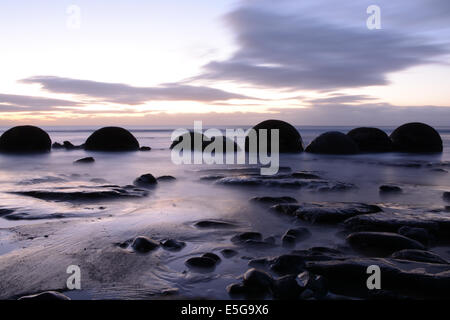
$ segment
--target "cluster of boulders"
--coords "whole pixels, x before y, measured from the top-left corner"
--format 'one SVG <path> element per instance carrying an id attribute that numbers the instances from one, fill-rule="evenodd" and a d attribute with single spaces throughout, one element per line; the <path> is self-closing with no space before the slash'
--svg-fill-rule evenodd
<path id="1" fill-rule="evenodd" d="M 52 149 L 74 150 L 81 149 L 92 151 L 105 151 L 109 152 L 120 151 L 149 151 L 152 149 L 146 146 L 140 147 L 138 140 L 126 129 L 118 127 L 105 127 L 98 130 L 90 135 L 84 144 L 77 146 L 68 141 L 61 143 L 56 142 L 52 144 L 49 134 L 40 128 L 33 126 L 17 126 L 6 131 L 0 138 L 0 152 L 7 153 L 41 153 L 48 152 Z"/>
<path id="2" fill-rule="evenodd" d="M 305 149 L 305 152 L 323 154 L 350 154 L 365 153 L 398 152 L 425 153 L 442 152 L 443 149 L 442 140 L 438 132 L 434 128 L 422 123 L 408 123 L 399 127 L 389 136 L 383 131 L 377 128 L 365 127 L 355 128 L 346 134 L 335 131 L 325 132 L 311 142 Z M 304 150 L 302 138 L 296 129 L 288 123 L 278 120 L 267 120 L 253 127 L 256 131 L 257 135 L 257 141 L 259 146 L 259 129 L 266 129 L 270 137 L 270 130 L 279 130 L 279 153 L 298 153 Z M 258 147 L 251 149 L 249 135 L 246 138 L 246 151 L 258 151 Z M 271 147 L 269 138 L 268 143 L 268 151 L 270 152 Z"/>
<path id="3" fill-rule="evenodd" d="M 278 130 L 279 140 L 279 153 L 294 153 L 305 152 L 324 154 L 348 154 L 380 152 L 401 152 L 424 153 L 442 152 L 443 148 L 442 140 L 439 134 L 434 128 L 422 123 L 408 123 L 399 127 L 389 136 L 383 131 L 377 128 L 362 127 L 354 129 L 346 134 L 335 131 L 325 132 L 311 142 L 305 149 L 302 138 L 297 129 L 288 123 L 280 120 L 266 120 L 254 126 L 245 139 L 245 148 L 246 152 L 272 151 L 271 140 L 271 130 Z M 67 140 L 62 143 L 56 142 L 52 144 L 50 137 L 44 130 L 33 126 L 18 126 L 8 130 L 0 138 L 0 152 L 18 153 L 47 152 L 52 149 L 63 149 L 67 150 L 82 149 L 93 151 L 150 151 L 150 147 L 140 147 L 138 140 L 126 129 L 118 127 L 104 127 L 91 134 L 83 145 L 76 146 Z M 172 149 L 185 139 L 190 138 L 190 150 L 203 151 L 218 138 L 216 137 L 205 138 L 204 134 L 191 131 L 176 138 L 170 148 Z M 231 151 L 226 145 L 232 145 L 232 151 L 240 151 L 236 143 L 225 138 L 222 143 L 223 151 Z M 261 134 L 266 134 L 267 140 L 266 150 L 258 150 L 261 146 L 259 139 Z"/>

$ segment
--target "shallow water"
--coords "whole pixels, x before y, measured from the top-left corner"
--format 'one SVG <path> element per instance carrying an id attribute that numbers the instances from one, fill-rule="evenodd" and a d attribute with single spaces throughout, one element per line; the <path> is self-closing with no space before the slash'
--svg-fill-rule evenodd
<path id="1" fill-rule="evenodd" d="M 155 298 L 168 288 L 178 288 L 180 296 L 228 299 L 225 287 L 248 269 L 248 259 L 285 253 L 291 250 L 278 246 L 272 249 L 256 249 L 236 247 L 229 239 L 239 231 L 259 231 L 264 237 L 275 235 L 279 244 L 282 234 L 293 225 L 292 220 L 275 215 L 264 205 L 252 203 L 248 200 L 255 196 L 291 196 L 302 202 L 363 202 L 388 207 L 385 212 L 400 210 L 415 210 L 418 214 L 434 208 L 441 209 L 446 206 L 441 193 L 450 190 L 450 173 L 431 171 L 436 168 L 450 170 L 450 128 L 437 128 L 444 140 L 444 153 L 438 155 L 384 154 L 376 155 L 334 156 L 303 154 L 281 155 L 280 165 L 295 171 L 311 171 L 328 181 L 355 184 L 355 189 L 336 192 L 319 192 L 314 189 L 289 187 L 225 185 L 201 178 L 208 175 L 233 173 L 232 169 L 243 166 L 174 165 L 170 159 L 171 128 L 130 128 L 142 145 L 153 147 L 151 152 L 110 153 L 56 150 L 46 155 L 24 156 L 0 156 L 0 209 L 13 209 L 22 214 L 15 220 L 0 218 L 0 269 L 9 268 L 8 276 L 17 280 L 14 285 L 3 277 L 1 298 L 52 289 L 64 290 L 66 276 L 65 269 L 69 264 L 79 265 L 84 273 L 82 291 L 67 292 L 73 298 Z M 60 188 L 74 188 L 80 190 L 111 184 L 121 186 L 130 185 L 139 175 L 151 172 L 154 176 L 173 175 L 177 181 L 159 183 L 146 197 L 83 201 L 75 199 L 64 201 L 48 201 L 17 194 L 29 190 L 56 190 Z M 143 256 L 114 245 L 140 235 L 145 235 L 158 240 L 172 238 L 186 242 L 186 247 L 178 252 L 160 250 Z M 314 246 L 346 247 L 344 239 L 339 234 L 339 227 L 310 226 L 305 223 L 295 222 L 309 227 L 312 237 L 298 244 L 295 249 L 307 249 Z M 222 248 L 235 248 L 240 254 L 230 259 L 223 258 L 215 270 L 205 273 L 194 272 L 183 264 L 187 258 L 207 252 L 219 253 Z M 94 129 L 81 127 L 63 128 L 46 128 L 54 142 L 68 140 L 75 144 L 82 144 Z M 306 145 L 322 132 L 333 130 L 347 132 L 352 128 L 336 127 L 298 127 Z M 229 229 L 199 229 L 192 225 L 202 219 L 218 219 L 235 223 L 238 227 Z M 386 197 L 379 194 L 378 189 L 381 184 L 395 184 L 405 191 L 401 195 Z M 91 165 L 73 165 L 73 161 L 92 155 L 97 161 Z M 435 248 L 448 259 L 450 255 L 448 248 Z M 389 133 L 394 128 L 383 128 Z M 447 211 L 440 214 L 450 216 Z"/>

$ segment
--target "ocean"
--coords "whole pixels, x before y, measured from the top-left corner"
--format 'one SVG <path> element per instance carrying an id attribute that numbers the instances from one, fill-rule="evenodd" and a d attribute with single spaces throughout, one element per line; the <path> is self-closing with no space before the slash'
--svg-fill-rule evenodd
<path id="1" fill-rule="evenodd" d="M 305 172 L 316 175 L 326 182 L 318 184 L 286 184 L 282 182 L 248 181 L 249 174 L 243 165 L 176 165 L 171 162 L 170 137 L 174 127 L 126 127 L 136 136 L 142 146 L 151 146 L 150 152 L 105 153 L 80 150 L 54 150 L 49 154 L 26 156 L 0 155 L 0 298 L 8 298 L 49 290 L 60 290 L 73 299 L 125 299 L 130 298 L 151 299 L 174 293 L 178 297 L 202 297 L 222 299 L 230 298 L 225 288 L 248 269 L 250 260 L 267 256 L 275 256 L 294 250 L 280 245 L 262 249 L 237 245 L 229 240 L 239 232 L 252 231 L 261 233 L 263 238 L 273 236 L 279 245 L 282 236 L 292 225 L 308 227 L 312 235 L 307 239 L 295 244 L 295 250 L 305 250 L 312 247 L 325 247 L 349 251 L 341 224 L 327 225 L 298 222 L 275 214 L 267 207 L 248 200 L 254 197 L 269 196 L 274 197 L 289 196 L 301 203 L 321 203 L 352 202 L 379 205 L 386 214 L 422 216 L 426 220 L 429 214 L 432 220 L 435 214 L 450 221 L 450 213 L 442 194 L 450 189 L 450 127 L 436 127 L 444 142 L 444 153 L 428 155 L 392 153 L 343 156 L 300 154 L 280 155 L 280 166 L 287 172 Z M 136 178 L 149 172 L 156 177 L 167 175 L 175 177 L 175 181 L 160 182 L 144 196 L 129 195 L 113 198 L 46 197 L 44 193 L 58 191 L 78 194 L 101 190 L 105 186 L 130 186 Z M 136 254 L 130 247 L 118 245 L 141 235 L 158 240 L 175 239 L 186 244 L 182 251 L 160 250 L 148 254 Z M 82 144 L 97 127 L 43 127 L 49 134 L 53 142 L 71 141 L 75 145 Z M 221 261 L 214 269 L 207 272 L 192 271 L 184 262 L 191 257 L 200 255 L 210 251 L 221 256 Z M 326 131 L 348 132 L 352 127 L 340 127 L 298 126 L 305 146 L 316 137 Z M 81 290 L 69 291 L 65 286 L 68 275 L 65 271 L 69 265 L 79 265 L 81 270 Z M 207 219 L 229 223 L 233 228 L 198 228 L 195 223 Z M 403 190 L 401 194 L 387 196 L 379 193 L 380 185 L 395 185 Z M 429 249 L 450 261 L 450 246 L 438 244 Z M 90 165 L 74 165 L 73 161 L 89 156 L 95 157 L 95 163 Z M 227 259 L 219 253 L 224 249 L 233 249 L 239 253 Z M 381 127 L 389 134 L 395 128 Z M 6 129 L 0 127 L 0 134 Z"/>

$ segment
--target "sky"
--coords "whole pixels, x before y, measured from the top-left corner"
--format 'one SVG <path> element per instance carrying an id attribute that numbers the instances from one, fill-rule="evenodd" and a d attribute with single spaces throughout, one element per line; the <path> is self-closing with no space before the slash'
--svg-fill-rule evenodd
<path id="1" fill-rule="evenodd" d="M 0 8 L 0 126 L 25 124 L 46 125 L 187 125 L 200 120 L 209 125 L 251 125 L 266 119 L 282 119 L 296 125 L 366 125 L 391 126 L 413 121 L 427 122 L 432 125 L 450 125 L 450 1 L 446 0 L 344 0 L 340 1 L 328 0 L 164 0 L 43 0 L 39 1 L 1 0 Z M 368 8 L 374 5 L 380 10 L 376 16 Z"/>

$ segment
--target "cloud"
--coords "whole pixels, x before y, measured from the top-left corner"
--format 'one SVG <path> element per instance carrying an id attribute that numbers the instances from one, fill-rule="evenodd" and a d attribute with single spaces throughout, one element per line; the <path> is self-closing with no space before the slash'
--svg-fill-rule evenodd
<path id="1" fill-rule="evenodd" d="M 40 84 L 46 90 L 53 93 L 68 94 L 72 94 L 90 98 L 94 98 L 102 102 L 116 103 L 120 104 L 137 105 L 142 104 L 148 101 L 191 101 L 208 102 L 223 101 L 235 99 L 254 99 L 247 96 L 233 93 L 209 87 L 195 86 L 179 83 L 170 83 L 152 87 L 137 87 L 119 83 L 110 83 L 59 77 L 55 76 L 36 76 L 21 80 L 22 83 L 33 84 Z"/>
<path id="2" fill-rule="evenodd" d="M 73 107 L 82 105 L 80 102 L 42 97 L 7 94 L 0 94 L 0 112 L 9 112 L 40 111 L 44 111 L 51 110 L 55 109 L 59 107 Z"/>
<path id="3" fill-rule="evenodd" d="M 224 80 L 264 87 L 295 90 L 330 90 L 378 85 L 388 84 L 387 74 L 407 69 L 407 68 L 432 62 L 447 52 L 445 45 L 433 43 L 428 38 L 385 30 L 369 30 L 364 26 L 356 27 L 348 25 L 333 23 L 317 14 L 308 14 L 302 11 L 298 14 L 281 13 L 245 4 L 227 15 L 226 21 L 235 35 L 238 50 L 229 58 L 222 61 L 213 61 L 205 65 L 201 74 L 193 79 Z"/>

